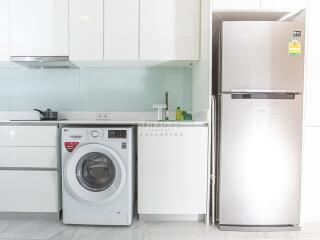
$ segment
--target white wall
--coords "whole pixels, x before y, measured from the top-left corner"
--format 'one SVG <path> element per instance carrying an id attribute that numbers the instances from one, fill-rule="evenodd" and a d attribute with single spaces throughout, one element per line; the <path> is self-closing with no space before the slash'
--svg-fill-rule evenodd
<path id="1" fill-rule="evenodd" d="M 320 4 L 320 0 L 309 0 L 309 5 L 307 13 L 307 52 L 306 65 L 305 100 L 305 111 L 304 134 L 304 156 L 303 160 L 302 189 L 302 209 L 301 222 L 308 222 L 313 221 L 320 222 L 320 91 L 320 13 L 319 15 Z"/>

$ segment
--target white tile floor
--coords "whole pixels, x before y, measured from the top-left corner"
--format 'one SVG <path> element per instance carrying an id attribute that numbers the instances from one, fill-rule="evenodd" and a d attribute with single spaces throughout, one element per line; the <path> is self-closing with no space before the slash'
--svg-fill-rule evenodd
<path id="1" fill-rule="evenodd" d="M 64 225 L 58 221 L 48 220 L 44 221 L 36 220 L 0 220 L 0 240 L 11 240 L 15 239 L 26 240 L 107 240 L 111 239 L 114 240 L 210 240 L 249 240 L 253 239 L 288 240 L 286 239 L 316 240 L 320 240 L 320 223 L 313 223 L 303 224 L 301 232 L 284 232 L 262 233 L 221 232 L 214 226 L 206 227 L 203 223 L 191 222 L 167 222 L 149 223 L 136 221 L 129 227 L 116 227 L 76 226 Z"/>

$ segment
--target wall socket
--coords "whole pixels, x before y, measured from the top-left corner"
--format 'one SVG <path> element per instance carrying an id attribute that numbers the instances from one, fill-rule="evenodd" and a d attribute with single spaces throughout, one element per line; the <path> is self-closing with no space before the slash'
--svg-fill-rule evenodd
<path id="1" fill-rule="evenodd" d="M 110 120 L 111 118 L 111 113 L 109 112 L 96 112 L 96 120 Z"/>

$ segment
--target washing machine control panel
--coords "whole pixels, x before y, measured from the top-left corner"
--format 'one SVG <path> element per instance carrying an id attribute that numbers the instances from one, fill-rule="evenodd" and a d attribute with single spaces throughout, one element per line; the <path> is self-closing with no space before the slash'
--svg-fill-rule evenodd
<path id="1" fill-rule="evenodd" d="M 127 130 L 111 129 L 106 130 L 100 129 L 88 129 L 87 131 L 87 135 L 89 140 L 93 140 L 110 139 L 127 139 Z"/>

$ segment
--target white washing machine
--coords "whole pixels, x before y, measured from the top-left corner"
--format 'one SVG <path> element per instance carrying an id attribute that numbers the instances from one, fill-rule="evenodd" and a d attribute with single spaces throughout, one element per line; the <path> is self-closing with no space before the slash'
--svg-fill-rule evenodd
<path id="1" fill-rule="evenodd" d="M 61 148 L 62 154 L 62 195 L 63 217 L 63 223 L 68 224 L 107 225 L 130 225 L 132 221 L 133 210 L 134 162 L 134 127 L 111 128 L 73 128 L 62 128 L 62 144 Z"/>

